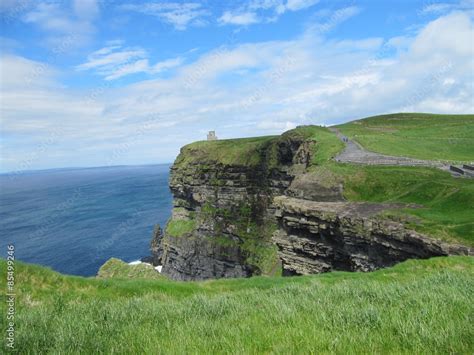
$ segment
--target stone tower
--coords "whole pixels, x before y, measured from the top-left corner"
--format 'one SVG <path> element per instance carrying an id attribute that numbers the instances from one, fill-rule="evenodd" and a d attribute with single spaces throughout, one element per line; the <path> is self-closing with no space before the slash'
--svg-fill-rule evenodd
<path id="1" fill-rule="evenodd" d="M 207 135 L 207 140 L 209 141 L 213 141 L 218 139 L 215 133 L 215 131 L 209 131 L 209 133 Z"/>

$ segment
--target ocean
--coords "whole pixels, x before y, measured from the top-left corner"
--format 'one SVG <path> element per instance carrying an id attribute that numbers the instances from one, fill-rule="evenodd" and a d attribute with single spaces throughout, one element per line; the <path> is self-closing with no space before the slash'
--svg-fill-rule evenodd
<path id="1" fill-rule="evenodd" d="M 100 266 L 112 256 L 128 262 L 150 255 L 149 248 L 154 223 L 164 226 L 171 213 L 172 197 L 168 187 L 169 165 L 151 165 L 149 166 L 129 166 L 94 168 L 58 169 L 0 175 L 0 256 L 6 258 L 7 244 L 15 245 L 15 258 L 25 262 L 43 265 L 65 274 L 88 276 L 95 276 Z"/>

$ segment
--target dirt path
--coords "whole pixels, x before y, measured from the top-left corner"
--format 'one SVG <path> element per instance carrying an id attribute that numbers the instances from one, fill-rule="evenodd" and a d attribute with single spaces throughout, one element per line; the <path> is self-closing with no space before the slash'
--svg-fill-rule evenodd
<path id="1" fill-rule="evenodd" d="M 448 171 L 454 176 L 458 176 L 460 175 L 450 170 L 450 165 L 435 161 L 415 159 L 411 158 L 386 155 L 368 151 L 359 144 L 345 136 L 336 128 L 330 126 L 329 130 L 335 133 L 346 145 L 345 149 L 333 159 L 340 162 L 346 162 L 359 164 L 376 165 L 414 166 L 418 166 L 433 167 Z"/>

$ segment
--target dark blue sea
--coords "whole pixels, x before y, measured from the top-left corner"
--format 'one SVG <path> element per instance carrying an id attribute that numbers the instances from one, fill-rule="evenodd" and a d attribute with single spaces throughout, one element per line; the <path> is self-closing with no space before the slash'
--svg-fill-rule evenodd
<path id="1" fill-rule="evenodd" d="M 15 245 L 15 256 L 17 260 L 48 266 L 61 273 L 86 276 L 95 275 L 102 264 L 112 256 L 128 262 L 136 260 L 148 255 L 153 226 L 157 223 L 164 225 L 170 216 L 172 199 L 168 186 L 169 165 L 154 165 L 152 166 L 130 166 L 95 168 L 60 169 L 0 175 L 0 255 L 5 258 L 7 245 L 11 243 Z"/>

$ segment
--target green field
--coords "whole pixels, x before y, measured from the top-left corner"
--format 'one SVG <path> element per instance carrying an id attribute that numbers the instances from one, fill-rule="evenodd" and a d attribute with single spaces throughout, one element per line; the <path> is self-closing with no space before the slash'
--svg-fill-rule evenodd
<path id="1" fill-rule="evenodd" d="M 348 200 L 355 201 L 383 202 L 417 204 L 417 208 L 408 208 L 388 213 L 394 217 L 399 216 L 412 228 L 435 238 L 451 242 L 474 246 L 474 181 L 469 179 L 454 178 L 448 173 L 437 169 L 404 167 L 368 166 L 355 166 L 348 164 L 328 164 L 325 168 L 330 172 L 329 176 L 344 182 L 344 195 Z"/>
<path id="2" fill-rule="evenodd" d="M 428 160 L 434 160 L 468 162 L 474 161 L 474 115 L 442 115 L 415 113 L 403 113 L 377 116 L 351 122 L 337 126 L 341 132 L 358 142 L 368 150 L 389 155 L 402 156 Z"/>
<path id="3" fill-rule="evenodd" d="M 130 354 L 153 353 L 303 353 L 472 353 L 474 349 L 474 337 L 472 296 L 474 292 L 474 259 L 469 257 L 450 257 L 405 262 L 392 268 L 369 273 L 336 272 L 328 274 L 288 278 L 269 278 L 261 277 L 201 282 L 176 282 L 164 280 L 124 279 L 97 279 L 65 276 L 41 267 L 16 263 L 16 353 L 125 353 Z M 5 290 L 2 282 L 1 307 L 5 307 Z M 1 259 L 2 280 L 5 280 L 5 261 Z M 1 333 L 5 335 L 5 318 L 2 316 Z"/>
<path id="4" fill-rule="evenodd" d="M 372 166 L 336 163 L 331 158 L 337 155 L 344 147 L 335 134 L 323 127 L 310 127 L 304 129 L 311 130 L 311 137 L 317 142 L 315 154 L 310 170 L 312 174 L 319 176 L 318 180 L 327 185 L 343 183 L 344 187 L 344 197 L 350 201 L 384 202 L 416 204 L 418 208 L 408 208 L 397 211 L 390 211 L 390 215 L 407 223 L 409 227 L 439 239 L 451 242 L 474 246 L 474 179 L 455 178 L 447 172 L 433 168 L 416 167 Z M 441 117 L 448 120 L 447 125 L 452 135 L 462 136 L 465 126 L 451 125 L 449 120 L 453 117 L 458 117 L 460 122 L 474 122 L 474 116 L 421 115 L 421 120 L 416 116 L 410 118 L 417 131 L 432 132 L 429 127 L 439 125 Z M 394 126 L 400 117 L 405 117 L 402 122 L 409 119 L 403 113 L 389 116 L 379 116 L 348 124 L 343 127 L 366 127 L 365 120 L 374 126 L 376 122 L 381 127 L 387 119 L 386 125 Z M 458 158 L 458 146 L 451 145 L 449 150 L 445 152 L 447 158 L 454 160 Z M 391 146 L 395 150 L 401 147 L 403 141 L 398 141 Z M 469 152 L 474 152 L 474 142 L 470 141 Z M 429 160 L 436 156 L 428 156 Z M 347 134 L 349 129 L 342 131 Z M 398 119 L 393 121 L 392 116 Z M 431 141 L 429 136 L 427 141 Z"/>
<path id="5" fill-rule="evenodd" d="M 207 164 L 205 163 L 213 164 L 217 163 L 224 164 L 233 164 L 249 166 L 253 166 L 258 165 L 261 161 L 260 151 L 267 144 L 279 136 L 265 136 L 263 137 L 231 139 L 212 141 L 200 141 L 189 144 L 180 149 L 182 153 L 175 162 L 175 165 L 184 165 L 192 163 Z"/>
<path id="6" fill-rule="evenodd" d="M 285 134 L 296 135 L 316 141 L 312 163 L 309 169 L 311 173 L 323 177 L 317 179 L 327 185 L 342 183 L 344 187 L 344 197 L 350 201 L 386 202 L 416 204 L 418 208 L 408 208 L 388 213 L 395 218 L 400 219 L 412 228 L 436 238 L 451 242 L 474 246 L 474 179 L 453 178 L 449 173 L 438 169 L 421 167 L 369 166 L 337 163 L 332 160 L 345 146 L 328 128 L 313 126 L 301 126 Z M 337 126 L 343 133 L 354 138 L 370 150 L 393 155 L 402 155 L 431 160 L 470 161 L 474 159 L 474 115 L 396 114 L 371 117 Z M 261 149 L 283 138 L 276 136 L 194 143 L 183 148 L 188 152 L 193 149 L 193 154 L 185 154 L 185 160 L 191 157 L 196 161 L 215 161 L 224 164 L 259 165 L 262 159 Z M 446 140 L 451 143 L 441 145 Z"/>

